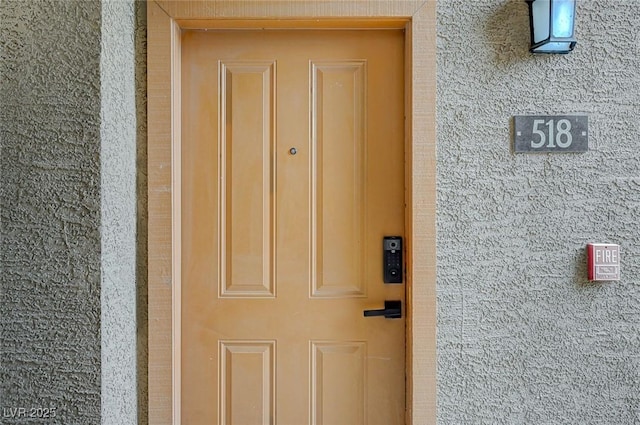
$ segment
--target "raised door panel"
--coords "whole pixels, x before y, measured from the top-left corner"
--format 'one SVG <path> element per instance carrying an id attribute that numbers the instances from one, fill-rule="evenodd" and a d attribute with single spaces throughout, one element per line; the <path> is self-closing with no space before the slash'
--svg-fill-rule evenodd
<path id="1" fill-rule="evenodd" d="M 220 384 L 218 404 L 219 408 L 219 423 L 226 425 L 271 425 L 275 423 L 275 353 L 276 341 L 220 341 L 219 345 L 220 349 L 219 356 Z"/>
<path id="2" fill-rule="evenodd" d="M 310 408 L 311 416 L 310 425 L 366 425 L 366 393 L 367 389 L 366 380 L 366 343 L 361 341 L 353 342 L 331 342 L 313 341 L 311 345 L 311 386 L 310 390 L 311 396 Z"/>
<path id="3" fill-rule="evenodd" d="M 218 203 L 220 222 L 220 262 L 219 293 L 221 297 L 275 297 L 275 269 L 274 222 L 276 213 L 274 195 L 274 164 L 275 136 L 273 106 L 275 102 L 275 62 L 219 61 L 219 94 L 220 151 L 219 180 L 221 196 Z"/>
<path id="4" fill-rule="evenodd" d="M 364 216 L 366 185 L 365 175 L 366 165 L 366 60 L 347 60 L 343 61 L 311 61 L 311 85 L 312 101 L 310 111 L 312 154 L 311 166 L 312 176 L 312 286 L 311 297 L 366 297 L 366 286 L 364 281 L 365 259 L 363 253 L 366 225 Z"/>

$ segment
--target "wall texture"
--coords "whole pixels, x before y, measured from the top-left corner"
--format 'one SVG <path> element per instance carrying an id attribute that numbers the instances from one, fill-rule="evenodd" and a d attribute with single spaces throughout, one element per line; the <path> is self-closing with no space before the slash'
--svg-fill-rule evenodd
<path id="1" fill-rule="evenodd" d="M 102 0 L 101 5 L 101 56 L 100 69 L 101 91 L 101 184 L 101 362 L 101 425 L 143 425 L 147 423 L 146 406 L 147 389 L 146 286 L 146 222 L 137 223 L 146 210 L 146 138 L 145 63 L 146 57 L 144 49 L 146 10 L 145 3 L 132 0 Z"/>
<path id="2" fill-rule="evenodd" d="M 32 423 L 89 425 L 100 423 L 100 59 L 100 3 L 96 1 L 18 1 L 0 0 L 0 144 L 1 148 L 0 225 L 0 422 L 4 424 Z"/>
<path id="3" fill-rule="evenodd" d="M 438 0 L 438 207 L 438 418 L 440 424 L 640 424 L 640 138 L 640 10 L 635 0 L 578 1 L 576 51 L 566 56 L 533 56 L 528 53 L 529 28 L 526 2 L 519 0 Z M 521 114 L 557 114 L 580 113 L 589 115 L 590 152 L 579 154 L 513 154 L 511 139 L 511 116 Z M 622 251 L 622 279 L 615 283 L 590 283 L 586 280 L 585 245 L 589 242 L 619 243 Z"/>

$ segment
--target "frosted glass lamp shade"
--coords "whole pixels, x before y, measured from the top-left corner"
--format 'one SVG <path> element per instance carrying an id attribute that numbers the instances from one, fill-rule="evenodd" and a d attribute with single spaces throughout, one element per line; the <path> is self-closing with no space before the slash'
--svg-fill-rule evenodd
<path id="1" fill-rule="evenodd" d="M 576 0 L 526 0 L 529 6 L 529 10 L 531 37 L 531 43 L 530 52 L 535 53 L 555 53 L 566 54 L 573 50 L 576 44 L 574 36 L 574 29 Z"/>

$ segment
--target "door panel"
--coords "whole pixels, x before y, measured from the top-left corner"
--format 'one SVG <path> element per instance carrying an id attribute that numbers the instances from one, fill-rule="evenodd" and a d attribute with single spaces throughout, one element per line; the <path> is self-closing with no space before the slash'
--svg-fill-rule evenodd
<path id="1" fill-rule="evenodd" d="M 220 423 L 225 425 L 237 423 L 265 425 L 271 424 L 271 418 L 275 417 L 275 341 L 220 341 Z"/>
<path id="2" fill-rule="evenodd" d="M 382 238 L 386 235 L 404 235 L 403 32 L 395 30 L 337 31 L 184 31 L 182 55 L 182 170 L 183 298 L 182 315 L 182 419 L 184 424 L 248 424 L 313 425 L 404 424 L 404 319 L 363 318 L 363 310 L 383 307 L 385 300 L 404 300 L 404 285 L 389 285 L 382 282 Z"/>
<path id="3" fill-rule="evenodd" d="M 273 112 L 274 98 L 274 62 L 255 63 L 243 61 L 220 63 L 220 146 L 219 182 L 224 182 L 219 203 L 220 231 L 220 275 L 219 280 L 221 297 L 275 297 L 274 250 L 273 243 L 274 227 L 273 218 L 275 214 L 273 153 L 275 149 Z"/>
<path id="4" fill-rule="evenodd" d="M 312 258 L 313 262 L 312 279 L 312 297 L 358 297 L 367 296 L 364 276 L 365 260 L 362 250 L 365 238 L 364 216 L 366 185 L 365 174 L 365 91 L 366 61 L 311 62 L 311 83 L 312 101 L 311 105 L 312 181 Z M 345 232 L 335 232 L 335 228 L 347 230 Z"/>
<path id="5" fill-rule="evenodd" d="M 363 424 L 366 412 L 366 343 L 354 341 L 355 342 L 312 342 L 311 351 L 311 425 L 341 423 Z M 348 398 L 342 395 L 348 393 Z"/>

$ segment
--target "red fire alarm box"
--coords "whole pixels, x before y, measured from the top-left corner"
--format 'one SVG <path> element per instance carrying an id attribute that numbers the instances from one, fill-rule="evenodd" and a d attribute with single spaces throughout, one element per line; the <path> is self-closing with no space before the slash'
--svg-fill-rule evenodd
<path id="1" fill-rule="evenodd" d="M 587 247 L 588 279 L 592 281 L 616 281 L 620 279 L 620 250 L 619 245 L 613 244 L 589 243 Z"/>

